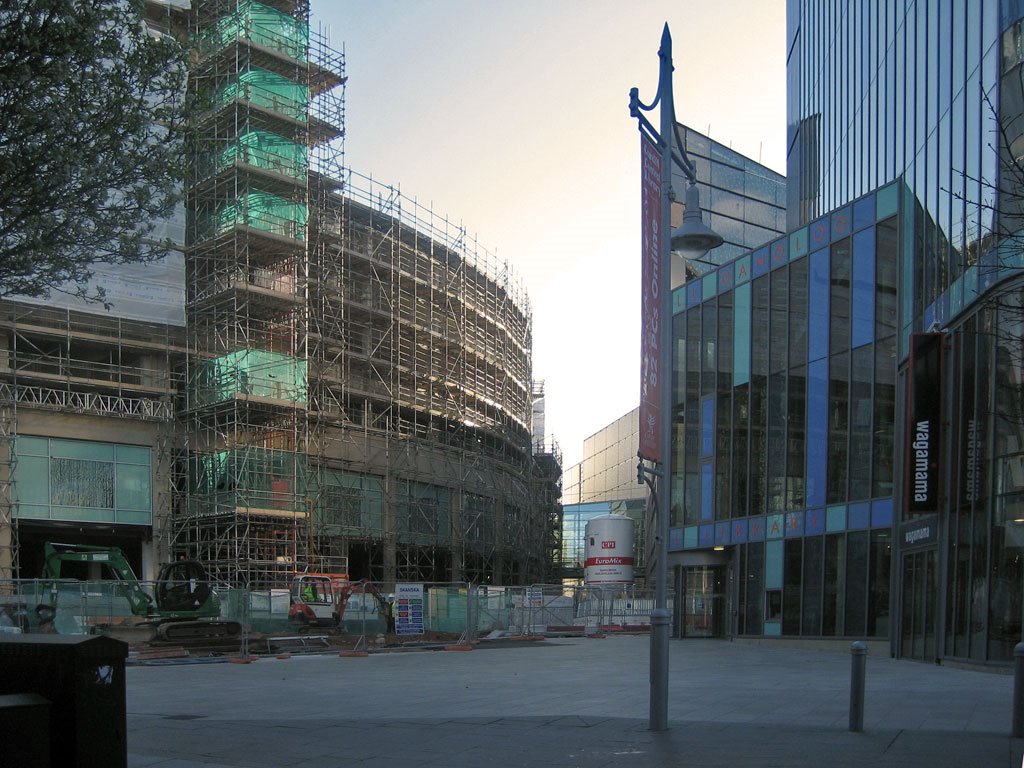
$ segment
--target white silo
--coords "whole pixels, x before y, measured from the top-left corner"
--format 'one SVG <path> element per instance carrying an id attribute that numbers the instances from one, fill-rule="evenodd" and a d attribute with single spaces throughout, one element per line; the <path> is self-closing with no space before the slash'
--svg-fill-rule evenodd
<path id="1" fill-rule="evenodd" d="M 634 580 L 634 561 L 635 522 L 630 518 L 622 515 L 608 514 L 593 518 L 587 522 L 585 532 L 584 582 L 588 585 L 632 584 Z"/>

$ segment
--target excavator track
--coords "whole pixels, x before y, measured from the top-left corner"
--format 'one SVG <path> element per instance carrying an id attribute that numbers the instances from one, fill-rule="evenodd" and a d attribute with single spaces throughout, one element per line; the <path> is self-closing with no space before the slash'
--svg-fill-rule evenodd
<path id="1" fill-rule="evenodd" d="M 178 642 L 194 640 L 232 640 L 241 636 L 241 625 L 235 621 L 184 620 L 182 621 L 171 621 L 160 623 L 156 628 L 156 635 L 159 640 L 170 642 Z"/>

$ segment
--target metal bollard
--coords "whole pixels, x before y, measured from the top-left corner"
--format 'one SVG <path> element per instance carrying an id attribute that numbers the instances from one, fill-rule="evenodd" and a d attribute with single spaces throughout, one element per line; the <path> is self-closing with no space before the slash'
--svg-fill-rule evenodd
<path id="1" fill-rule="evenodd" d="M 1013 693 L 1012 738 L 1024 738 L 1024 643 L 1018 643 L 1014 648 L 1014 682 Z"/>
<path id="2" fill-rule="evenodd" d="M 849 732 L 863 732 L 866 661 L 868 652 L 867 645 L 861 641 L 855 641 L 851 647 L 851 677 L 849 727 Z"/>

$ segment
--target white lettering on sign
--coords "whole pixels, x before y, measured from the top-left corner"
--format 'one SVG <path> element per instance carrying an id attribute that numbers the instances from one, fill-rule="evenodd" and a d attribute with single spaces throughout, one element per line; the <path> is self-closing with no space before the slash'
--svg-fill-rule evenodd
<path id="1" fill-rule="evenodd" d="M 602 541 L 602 549 L 616 549 L 616 541 Z"/>
<path id="2" fill-rule="evenodd" d="M 926 527 L 910 531 L 905 534 L 905 544 L 912 544 L 930 537 L 930 527 Z"/>
<path id="3" fill-rule="evenodd" d="M 928 496 L 930 447 L 930 423 L 926 419 L 917 423 L 915 433 L 915 439 L 912 445 L 914 452 L 914 502 L 928 502 Z"/>

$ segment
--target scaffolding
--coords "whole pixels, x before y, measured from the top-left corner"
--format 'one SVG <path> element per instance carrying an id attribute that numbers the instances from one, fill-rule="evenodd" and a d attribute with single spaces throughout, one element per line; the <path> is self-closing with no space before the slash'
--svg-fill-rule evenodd
<path id="1" fill-rule="evenodd" d="M 199 558 L 217 580 L 244 586 L 284 586 L 294 571 L 342 569 L 379 582 L 468 579 L 481 583 L 519 583 L 542 570 L 550 513 L 534 503 L 539 477 L 558 480 L 537 470 L 530 439 L 532 315 L 526 292 L 511 270 L 458 225 L 405 195 L 343 166 L 345 54 L 332 48 L 320 30 L 310 30 L 306 0 L 208 0 L 194 3 L 187 21 L 196 52 L 189 79 L 194 101 L 187 179 L 186 358 L 179 416 L 184 438 L 175 441 L 176 495 L 169 554 Z"/>
<path id="2" fill-rule="evenodd" d="M 319 166 L 310 219 L 310 412 L 319 424 L 315 506 L 326 521 L 337 517 L 331 507 L 341 496 L 352 511 L 345 527 L 315 525 L 316 550 L 344 556 L 370 578 L 383 581 L 468 580 L 480 583 L 521 583 L 544 556 L 531 533 L 549 524 L 534 505 L 530 430 L 532 314 L 526 290 L 507 265 L 481 246 L 462 226 L 403 195 L 399 189 L 350 170 Z M 372 484 L 380 515 L 357 513 L 358 495 L 333 487 L 340 468 L 349 483 Z"/>
<path id="3" fill-rule="evenodd" d="M 193 3 L 188 23 L 195 54 L 189 84 L 194 99 L 186 177 L 187 229 L 186 309 L 188 340 L 182 412 L 185 434 L 175 465 L 178 475 L 171 552 L 203 560 L 214 579 L 244 586 L 283 586 L 294 572 L 311 567 L 310 446 L 317 443 L 309 421 L 308 341 L 308 241 L 310 155 L 326 144 L 339 153 L 343 124 L 344 59 L 309 29 L 307 0 L 207 0 Z"/>

